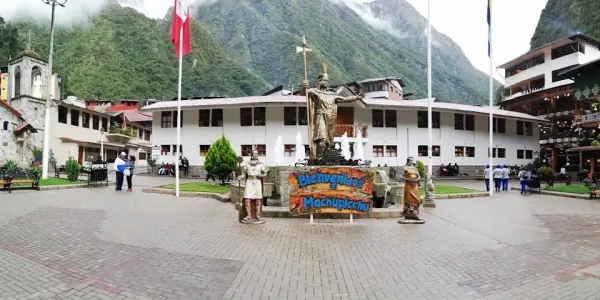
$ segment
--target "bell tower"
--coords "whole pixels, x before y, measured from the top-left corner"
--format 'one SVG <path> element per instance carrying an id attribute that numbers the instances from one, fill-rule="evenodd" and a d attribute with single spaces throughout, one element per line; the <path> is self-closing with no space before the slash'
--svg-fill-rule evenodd
<path id="1" fill-rule="evenodd" d="M 12 101 L 24 96 L 35 99 L 44 100 L 48 87 L 49 87 L 46 76 L 48 69 L 48 62 L 35 52 L 31 44 L 31 30 L 29 32 L 28 42 L 25 49 L 19 53 L 16 57 L 9 62 L 9 68 L 8 72 L 9 80 L 9 88 L 10 94 L 8 98 Z"/>

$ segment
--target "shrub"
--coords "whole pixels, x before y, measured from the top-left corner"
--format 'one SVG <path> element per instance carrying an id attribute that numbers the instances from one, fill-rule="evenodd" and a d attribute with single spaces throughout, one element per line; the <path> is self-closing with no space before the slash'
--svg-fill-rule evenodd
<path id="1" fill-rule="evenodd" d="M 555 174 L 553 169 L 552 168 L 552 167 L 547 166 L 543 166 L 539 168 L 539 174 L 542 180 L 546 181 L 550 187 L 551 185 L 552 187 L 555 178 Z"/>
<path id="2" fill-rule="evenodd" d="M 3 166 L 1 167 L 9 171 L 16 170 L 18 167 L 18 165 L 16 161 L 11 160 L 7 160 Z"/>
<path id="3" fill-rule="evenodd" d="M 39 180 L 42 174 L 42 170 L 41 167 L 37 166 L 35 166 L 30 169 L 32 174 L 36 177 L 35 178 Z"/>
<path id="4" fill-rule="evenodd" d="M 67 175 L 67 179 L 72 182 L 77 181 L 81 170 L 81 166 L 73 157 L 69 157 L 65 165 L 65 167 Z"/>
<path id="5" fill-rule="evenodd" d="M 237 168 L 238 160 L 236 154 L 232 148 L 229 142 L 223 134 L 216 142 L 211 145 L 205 159 L 204 166 L 208 173 L 212 173 L 216 175 L 221 179 L 224 185 L 226 177 Z"/>
<path id="6" fill-rule="evenodd" d="M 424 179 L 425 179 L 426 173 L 425 167 L 423 162 L 419 160 L 417 160 L 416 163 L 416 167 L 418 171 L 421 178 Z"/>

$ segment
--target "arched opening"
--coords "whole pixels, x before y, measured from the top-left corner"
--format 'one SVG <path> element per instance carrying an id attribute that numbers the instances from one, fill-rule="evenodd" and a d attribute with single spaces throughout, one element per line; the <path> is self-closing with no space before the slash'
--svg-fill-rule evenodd
<path id="1" fill-rule="evenodd" d="M 15 69 L 14 82 L 14 90 L 13 97 L 16 98 L 20 96 L 21 94 L 21 72 L 20 67 L 18 67 Z"/>
<path id="2" fill-rule="evenodd" d="M 8 130 L 9 121 L 8 123 L 8 121 L 4 121 L 3 124 L 3 130 Z"/>
<path id="3" fill-rule="evenodd" d="M 32 68 L 31 79 L 31 96 L 35 98 L 41 98 L 42 96 L 42 75 L 41 71 L 39 67 L 36 66 Z"/>

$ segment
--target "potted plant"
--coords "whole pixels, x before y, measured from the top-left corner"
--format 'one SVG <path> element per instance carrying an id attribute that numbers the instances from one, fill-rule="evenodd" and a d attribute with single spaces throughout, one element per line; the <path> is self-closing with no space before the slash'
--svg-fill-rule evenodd
<path id="1" fill-rule="evenodd" d="M 37 162 L 41 162 L 43 157 L 43 153 L 42 149 L 36 146 L 33 146 L 30 148 L 33 154 L 34 158 L 33 163 Z"/>

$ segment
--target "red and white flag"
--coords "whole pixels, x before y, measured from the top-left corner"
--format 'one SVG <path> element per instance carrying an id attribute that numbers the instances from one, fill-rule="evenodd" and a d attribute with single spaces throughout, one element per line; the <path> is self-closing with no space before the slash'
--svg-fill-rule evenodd
<path id="1" fill-rule="evenodd" d="M 181 56 L 185 56 L 187 54 L 191 51 L 191 42 L 190 19 L 190 12 L 189 7 L 186 0 L 175 0 L 173 12 L 172 24 L 171 33 L 171 40 L 174 45 L 176 56 L 178 59 L 180 56 L 180 43 L 182 43 Z M 180 32 L 183 28 L 183 33 L 180 37 Z"/>

